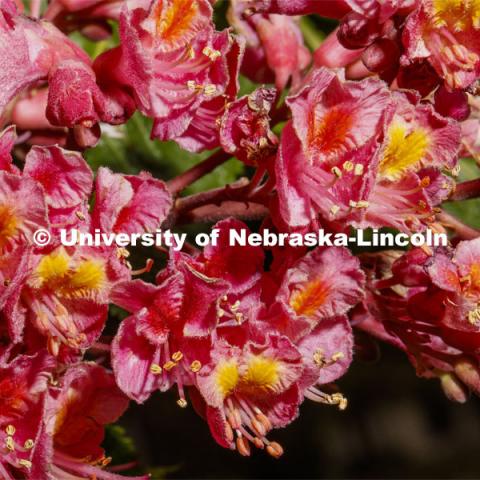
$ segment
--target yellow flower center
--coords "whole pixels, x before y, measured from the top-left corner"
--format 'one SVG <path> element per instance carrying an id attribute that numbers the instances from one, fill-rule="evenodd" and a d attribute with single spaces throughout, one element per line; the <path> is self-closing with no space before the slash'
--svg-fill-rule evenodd
<path id="1" fill-rule="evenodd" d="M 279 379 L 279 363 L 273 359 L 260 356 L 254 356 L 249 361 L 245 375 L 241 378 L 241 388 L 245 390 L 262 391 L 269 390 L 273 390 Z"/>
<path id="2" fill-rule="evenodd" d="M 390 128 L 387 136 L 388 143 L 379 167 L 381 176 L 390 180 L 397 180 L 402 177 L 405 172 L 411 170 L 415 170 L 422 162 L 428 149 L 430 142 L 426 131 L 420 128 L 407 132 L 406 126 L 401 123 L 394 123 Z"/>
<path id="3" fill-rule="evenodd" d="M 480 28 L 480 0 L 433 0 L 433 18 L 434 26 L 438 28 L 447 27 L 452 29 L 458 32 L 467 30 L 473 27 L 476 29 Z"/>
<path id="4" fill-rule="evenodd" d="M 36 280 L 35 285 L 41 288 L 47 288 L 54 291 L 60 295 L 69 298 L 85 298 L 90 297 L 100 292 L 106 281 L 106 276 L 103 262 L 95 259 L 85 259 L 78 262 L 73 262 L 71 257 L 62 249 L 44 257 L 38 265 L 34 276 Z"/>
<path id="5" fill-rule="evenodd" d="M 234 390 L 238 383 L 240 375 L 239 374 L 238 366 L 235 360 L 229 360 L 223 362 L 217 367 L 216 372 L 216 382 L 219 389 L 223 397 L 228 396 Z"/>
<path id="6" fill-rule="evenodd" d="M 226 360 L 220 363 L 216 369 L 216 384 L 223 398 L 224 398 L 236 391 L 249 394 L 263 394 L 269 391 L 274 391 L 280 379 L 280 363 L 276 360 L 259 355 L 256 355 L 251 357 L 245 367 L 240 368 L 235 360 Z"/>

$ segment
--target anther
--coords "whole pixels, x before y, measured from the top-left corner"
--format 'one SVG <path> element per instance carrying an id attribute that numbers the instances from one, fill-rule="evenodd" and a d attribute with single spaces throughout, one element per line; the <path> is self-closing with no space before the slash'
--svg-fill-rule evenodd
<path id="1" fill-rule="evenodd" d="M 204 90 L 204 94 L 208 96 L 214 95 L 217 90 L 216 86 L 213 84 L 208 84 L 207 86 L 206 84 L 203 90 Z"/>
<path id="2" fill-rule="evenodd" d="M 225 427 L 225 433 L 227 438 L 229 442 L 233 442 L 234 438 L 234 433 L 232 427 L 228 424 L 226 424 Z"/>
<path id="3" fill-rule="evenodd" d="M 186 408 L 188 404 L 186 400 L 182 398 L 181 398 L 177 400 L 177 405 L 178 405 L 182 408 Z"/>
<path id="4" fill-rule="evenodd" d="M 7 436 L 5 440 L 5 445 L 8 451 L 14 451 L 15 449 L 14 441 L 12 437 L 11 436 Z"/>
<path id="5" fill-rule="evenodd" d="M 267 432 L 266 433 L 265 427 L 261 422 L 255 419 L 252 419 L 251 424 L 253 429 L 255 433 L 261 437 L 265 436 Z"/>
<path id="6" fill-rule="evenodd" d="M 249 443 L 247 439 L 242 437 L 238 437 L 236 440 L 236 444 L 238 452 L 243 456 L 250 456 L 250 448 Z"/>
<path id="7" fill-rule="evenodd" d="M 200 361 L 196 360 L 191 363 L 190 368 L 193 373 L 195 373 L 199 372 L 202 367 L 202 365 Z"/>
<path id="8" fill-rule="evenodd" d="M 357 177 L 358 176 L 362 175 L 364 170 L 364 166 L 361 164 L 356 164 L 354 169 L 354 173 Z"/>
<path id="9" fill-rule="evenodd" d="M 31 439 L 27 439 L 24 444 L 24 448 L 28 450 L 31 450 L 34 446 L 34 441 Z"/>
<path id="10" fill-rule="evenodd" d="M 179 351 L 176 351 L 172 356 L 172 360 L 177 363 L 181 361 L 183 357 L 183 353 Z"/>
<path id="11" fill-rule="evenodd" d="M 206 46 L 202 51 L 202 53 L 213 61 L 215 61 L 220 55 L 221 57 L 221 52 L 217 50 L 215 50 L 208 46 Z"/>
<path id="12" fill-rule="evenodd" d="M 284 451 L 280 444 L 276 442 L 272 442 L 267 446 L 266 450 L 271 456 L 277 459 L 281 457 L 283 455 Z"/>
<path id="13" fill-rule="evenodd" d="M 336 205 L 334 205 L 330 208 L 330 212 L 334 217 L 340 210 L 340 206 Z"/>
<path id="14" fill-rule="evenodd" d="M 16 430 L 14 426 L 12 425 L 8 425 L 5 430 L 5 431 L 8 436 L 12 436 L 15 435 Z"/>
<path id="15" fill-rule="evenodd" d="M 164 370 L 169 371 L 173 369 L 176 365 L 176 363 L 172 361 L 168 361 L 163 365 L 163 369 L 166 369 Z"/>
<path id="16" fill-rule="evenodd" d="M 24 459 L 20 459 L 18 462 L 18 464 L 22 467 L 26 468 L 27 469 L 31 469 L 32 467 L 32 462 L 31 462 L 28 460 Z"/>
<path id="17" fill-rule="evenodd" d="M 342 352 L 336 352 L 336 353 L 332 355 L 331 359 L 334 363 L 335 362 L 339 360 L 344 358 L 344 353 Z"/>
<path id="18" fill-rule="evenodd" d="M 343 177 L 342 176 L 342 171 L 336 166 L 335 166 L 331 168 L 331 172 L 339 178 Z"/>
<path id="19" fill-rule="evenodd" d="M 348 172 L 352 171 L 354 168 L 354 164 L 350 161 L 346 161 L 343 165 L 343 169 Z"/>
<path id="20" fill-rule="evenodd" d="M 152 364 L 150 367 L 150 372 L 155 375 L 158 375 L 162 373 L 163 371 L 162 367 L 160 365 L 156 364 Z"/>
<path id="21" fill-rule="evenodd" d="M 260 449 L 264 449 L 265 445 L 263 441 L 259 438 L 258 437 L 254 437 L 253 442 L 256 448 Z"/>

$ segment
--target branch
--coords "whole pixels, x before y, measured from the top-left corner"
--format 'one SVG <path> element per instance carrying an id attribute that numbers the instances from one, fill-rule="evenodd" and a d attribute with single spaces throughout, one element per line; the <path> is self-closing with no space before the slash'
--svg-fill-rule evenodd
<path id="1" fill-rule="evenodd" d="M 454 201 L 458 201 L 480 197 L 480 179 L 474 179 L 474 180 L 462 182 L 456 185 L 455 191 L 452 195 L 449 200 Z"/>
<path id="2" fill-rule="evenodd" d="M 173 196 L 176 195 L 196 181 L 212 171 L 217 167 L 231 158 L 231 156 L 222 150 L 220 150 L 198 164 L 166 183 Z"/>
<path id="3" fill-rule="evenodd" d="M 444 211 L 440 212 L 442 213 L 437 214 L 437 219 L 445 226 L 454 230 L 460 239 L 465 240 L 469 240 L 474 239 L 480 236 L 480 231 L 465 224 L 459 220 L 455 217 Z"/>
<path id="4" fill-rule="evenodd" d="M 214 205 L 206 205 L 195 209 L 187 213 L 178 219 L 180 224 L 199 223 L 215 223 L 219 221 L 230 217 L 234 217 L 238 219 L 247 221 L 256 220 L 261 220 L 268 216 L 269 212 L 268 208 L 263 205 L 251 202 L 245 202 L 225 201 L 220 206 Z"/>

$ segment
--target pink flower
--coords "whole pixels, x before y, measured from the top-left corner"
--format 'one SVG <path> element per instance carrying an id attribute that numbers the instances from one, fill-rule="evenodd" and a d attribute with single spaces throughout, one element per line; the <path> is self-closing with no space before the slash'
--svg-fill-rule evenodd
<path id="1" fill-rule="evenodd" d="M 384 84 L 376 80 L 366 80 L 362 82 L 344 82 L 332 72 L 325 69 L 314 70 L 305 86 L 287 100 L 294 118 L 283 130 L 282 139 L 275 169 L 280 206 L 280 213 L 284 222 L 293 228 L 306 227 L 314 218 L 318 208 L 331 210 L 332 205 L 328 205 L 328 195 L 322 185 L 332 185 L 335 179 L 335 171 L 353 154 L 367 157 L 362 162 L 368 162 L 374 153 L 374 143 L 381 134 L 385 122 L 388 122 L 392 103 L 391 96 Z M 362 189 L 358 187 L 351 194 L 360 193 Z"/>
<path id="2" fill-rule="evenodd" d="M 460 242 L 455 252 L 439 248 L 431 256 L 419 249 L 412 250 L 395 260 L 382 254 L 366 258 L 364 263 L 369 279 L 369 288 L 364 305 L 356 310 L 352 318 L 355 326 L 405 351 L 419 375 L 428 378 L 439 378 L 444 391 L 450 399 L 461 402 L 466 401 L 469 390 L 480 394 L 480 365 L 478 355 L 479 340 L 476 274 L 476 252 L 478 241 Z"/>
<path id="3" fill-rule="evenodd" d="M 244 61 L 242 65 L 242 72 L 250 78 L 259 83 L 264 82 L 269 82 L 272 75 L 274 76 L 276 88 L 281 91 L 287 84 L 291 78 L 294 86 L 299 83 L 302 72 L 311 63 L 311 56 L 308 50 L 304 45 L 302 34 L 296 21 L 286 15 L 270 14 L 244 15 L 245 2 L 235 0 L 230 7 L 228 16 L 231 24 L 246 41 L 246 48 Z"/>
<path id="4" fill-rule="evenodd" d="M 91 66 L 91 60 L 85 52 L 51 24 L 32 20 L 11 9 L 2 8 L 0 12 L 0 35 L 3 47 L 2 56 L 4 64 L 2 81 L 4 86 L 0 100 L 0 112 L 5 113 L 5 108 L 16 95 L 42 82 L 51 83 L 48 95 L 47 117 L 52 125 L 71 127 L 76 126 L 89 129 L 101 120 L 112 123 L 123 121 L 133 113 L 131 100 L 123 93 L 110 90 L 106 93 L 100 90 Z"/>
<path id="5" fill-rule="evenodd" d="M 459 125 L 435 113 L 431 106 L 419 104 L 416 96 L 400 93 L 391 95 L 380 81 L 342 82 L 333 74 L 324 69 L 313 72 L 311 82 L 288 100 L 294 119 L 284 130 L 276 166 L 276 172 L 281 216 L 284 222 L 292 228 L 306 227 L 320 213 L 321 217 L 329 222 L 341 221 L 363 228 L 370 226 L 390 226 L 403 230 L 417 229 L 431 217 L 432 207 L 448 196 L 452 188 L 451 180 L 439 173 L 441 168 L 453 168 L 456 164 L 460 138 Z"/>
<path id="6" fill-rule="evenodd" d="M 10 362 L 0 361 L 0 442 L 2 446 L 2 455 L 0 459 L 0 475 L 7 480 L 12 480 L 20 475 L 26 478 L 39 478 L 39 460 L 44 450 L 45 436 L 43 426 L 44 405 L 48 384 L 52 377 L 52 372 L 55 364 L 52 358 L 41 352 L 36 355 L 30 356 L 19 355 Z"/>
<path id="7" fill-rule="evenodd" d="M 445 81 L 447 86 L 452 89 L 465 89 L 474 83 L 480 74 L 480 51 L 476 39 L 478 35 L 480 13 L 478 5 L 472 1 L 458 2 L 452 1 L 424 0 L 408 19 L 403 35 L 403 41 L 406 51 L 402 61 L 406 64 L 419 59 L 427 59 L 438 73 Z"/>
<path id="8" fill-rule="evenodd" d="M 275 93 L 272 89 L 260 88 L 254 92 L 235 101 L 228 105 L 222 118 L 220 132 L 220 142 L 225 151 L 235 156 L 248 165 L 260 165 L 264 163 L 275 154 L 278 142 L 276 135 L 271 131 L 269 114 L 275 99 Z"/>
<path id="9" fill-rule="evenodd" d="M 102 367 L 91 363 L 80 363 L 69 368 L 56 386 L 50 388 L 49 395 L 46 403 L 45 424 L 46 455 L 43 474 L 47 478 L 77 478 L 94 477 L 103 480 L 113 480 L 125 478 L 102 469 L 112 460 L 106 458 L 101 444 L 104 438 L 104 426 L 114 422 L 127 410 L 128 400 L 116 386 L 113 375 Z"/>
<path id="10" fill-rule="evenodd" d="M 213 436 L 218 443 L 226 448 L 237 449 L 241 455 L 250 455 L 250 443 L 259 448 L 264 448 L 271 456 L 278 457 L 284 452 L 279 444 L 268 440 L 266 436 L 271 429 L 284 426 L 292 421 L 298 414 L 298 406 L 301 401 L 301 394 L 298 385 L 303 369 L 300 353 L 287 338 L 272 334 L 263 339 L 253 340 L 240 344 L 240 348 L 220 341 L 215 346 L 211 354 L 211 362 L 203 368 L 197 377 L 197 386 L 206 404 L 204 412 Z M 196 408 L 203 408 L 200 403 Z"/>
<path id="11" fill-rule="evenodd" d="M 218 131 L 217 120 L 223 113 L 226 103 L 234 99 L 238 89 L 237 80 L 238 70 L 242 54 L 242 45 L 227 31 L 215 32 L 211 19 L 212 11 L 208 0 L 184 0 L 172 2 L 153 1 L 135 4 L 123 11 L 120 21 L 121 47 L 108 52 L 97 59 L 95 68 L 103 82 L 112 81 L 134 93 L 138 109 L 155 120 L 151 136 L 164 140 L 175 140 L 185 149 L 195 151 L 218 146 Z"/>

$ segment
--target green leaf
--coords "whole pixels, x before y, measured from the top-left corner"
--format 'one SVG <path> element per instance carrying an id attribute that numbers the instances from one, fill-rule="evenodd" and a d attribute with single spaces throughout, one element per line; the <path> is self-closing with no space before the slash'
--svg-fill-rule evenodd
<path id="1" fill-rule="evenodd" d="M 174 142 L 162 142 L 150 139 L 152 121 L 137 112 L 123 127 L 105 127 L 99 144 L 86 152 L 86 158 L 94 172 L 101 166 L 106 166 L 119 173 L 134 174 L 145 169 L 158 178 L 168 180 L 187 170 L 211 155 L 211 150 L 196 154 L 185 151 Z M 235 181 L 244 173 L 244 166 L 239 160 L 232 159 L 219 167 L 188 188 L 187 193 L 196 193 L 207 189 L 216 188 Z"/>
<path id="2" fill-rule="evenodd" d="M 446 211 L 465 223 L 475 228 L 480 228 L 480 199 L 471 199 L 462 201 L 445 203 L 443 206 Z M 480 170 L 473 159 L 463 159 L 459 162 L 461 167 L 458 181 L 461 182 L 480 178 Z"/>

